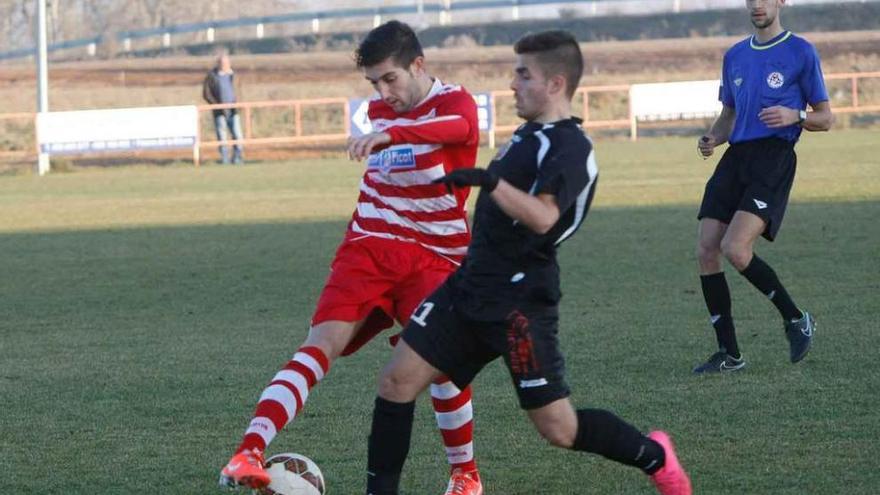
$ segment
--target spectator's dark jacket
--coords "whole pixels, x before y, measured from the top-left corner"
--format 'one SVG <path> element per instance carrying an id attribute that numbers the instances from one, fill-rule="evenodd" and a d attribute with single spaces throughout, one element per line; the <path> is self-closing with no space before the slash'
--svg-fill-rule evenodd
<path id="1" fill-rule="evenodd" d="M 208 72 L 203 83 L 203 99 L 210 104 L 217 104 L 221 103 L 220 98 L 220 91 L 218 75 L 220 70 L 216 68 Z M 240 100 L 240 86 L 237 81 L 235 72 L 232 75 L 232 83 L 236 94 L 236 98 Z M 237 113 L 237 109 L 218 110 L 214 109 L 213 114 L 215 117 L 224 112 L 230 115 Z"/>

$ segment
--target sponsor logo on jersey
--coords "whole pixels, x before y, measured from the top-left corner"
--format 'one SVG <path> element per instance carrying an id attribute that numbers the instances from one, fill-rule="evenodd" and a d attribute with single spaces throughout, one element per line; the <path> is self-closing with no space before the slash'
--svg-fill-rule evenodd
<path id="1" fill-rule="evenodd" d="M 762 210 L 767 208 L 767 203 L 758 199 L 754 198 L 753 199 L 753 200 L 756 205 L 758 209 Z"/>
<path id="2" fill-rule="evenodd" d="M 743 82 L 743 78 L 739 77 L 733 80 L 734 84 L 738 87 L 741 86 L 742 82 Z"/>
<path id="3" fill-rule="evenodd" d="M 416 159 L 412 147 L 404 147 L 402 148 L 388 148 L 376 153 L 370 155 L 367 165 L 369 169 L 374 169 L 386 174 L 393 170 L 411 169 L 416 167 Z"/>
<path id="4" fill-rule="evenodd" d="M 784 83 L 785 79 L 782 73 L 777 71 L 773 71 L 775 72 L 770 73 L 767 78 L 767 82 L 768 86 L 774 89 L 778 89 L 782 87 Z"/>

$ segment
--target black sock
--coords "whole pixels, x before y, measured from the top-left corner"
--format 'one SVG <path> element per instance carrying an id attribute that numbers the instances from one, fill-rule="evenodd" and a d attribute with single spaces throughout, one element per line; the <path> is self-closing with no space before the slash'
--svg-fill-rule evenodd
<path id="1" fill-rule="evenodd" d="M 371 430 L 368 443 L 368 466 L 367 495 L 397 495 L 401 473 L 409 450 L 413 422 L 415 402 L 397 403 L 376 397 Z"/>
<path id="2" fill-rule="evenodd" d="M 665 452 L 662 446 L 658 443 L 644 435 L 634 427 L 612 413 L 604 410 L 594 409 L 582 409 L 577 411 L 578 423 L 578 430 L 573 449 L 597 454 L 609 459 L 627 465 L 637 467 L 650 475 L 662 468 L 665 462 Z"/>
<path id="3" fill-rule="evenodd" d="M 731 298 L 724 272 L 720 272 L 712 275 L 701 275 L 700 279 L 704 299 L 715 331 L 719 349 L 735 358 L 740 358 L 740 353 L 736 338 L 734 325 L 731 313 Z"/>
<path id="4" fill-rule="evenodd" d="M 764 294 L 771 300 L 785 320 L 792 320 L 801 318 L 803 316 L 801 312 L 794 303 L 786 290 L 782 285 L 773 269 L 761 259 L 758 256 L 754 255 L 750 263 L 741 273 L 749 282 Z"/>

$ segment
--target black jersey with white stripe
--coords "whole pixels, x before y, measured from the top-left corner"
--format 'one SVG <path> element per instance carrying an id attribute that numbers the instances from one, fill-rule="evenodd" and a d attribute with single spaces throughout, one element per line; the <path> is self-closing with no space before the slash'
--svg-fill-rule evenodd
<path id="1" fill-rule="evenodd" d="M 559 283 L 556 256 L 557 247 L 577 231 L 584 220 L 592 200 L 598 173 L 591 142 L 581 127 L 581 120 L 574 117 L 548 124 L 529 122 L 521 126 L 488 166 L 489 170 L 515 187 L 532 195 L 550 194 L 555 197 L 560 213 L 557 223 L 546 234 L 538 234 L 507 215 L 487 193 L 482 190 L 477 200 L 471 240 L 465 262 L 456 275 L 463 288 L 507 298 L 508 289 L 538 286 L 549 300 L 558 300 Z M 523 280 L 529 277 L 542 280 Z"/>

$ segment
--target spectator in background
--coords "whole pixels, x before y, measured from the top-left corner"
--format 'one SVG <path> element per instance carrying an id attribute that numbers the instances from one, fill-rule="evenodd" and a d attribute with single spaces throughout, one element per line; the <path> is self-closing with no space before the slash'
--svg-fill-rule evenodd
<path id="1" fill-rule="evenodd" d="M 215 67 L 206 75 L 203 85 L 203 99 L 210 104 L 227 104 L 236 102 L 236 90 L 235 75 L 232 69 L 229 55 L 225 52 L 218 55 Z M 241 140 L 243 136 L 239 114 L 237 108 L 213 109 L 213 115 L 217 139 L 222 143 L 219 147 L 222 164 L 230 164 L 228 146 L 224 144 L 227 139 L 227 129 L 231 132 L 234 140 Z M 241 143 L 235 143 L 233 149 L 232 163 L 243 164 L 242 149 Z"/>

